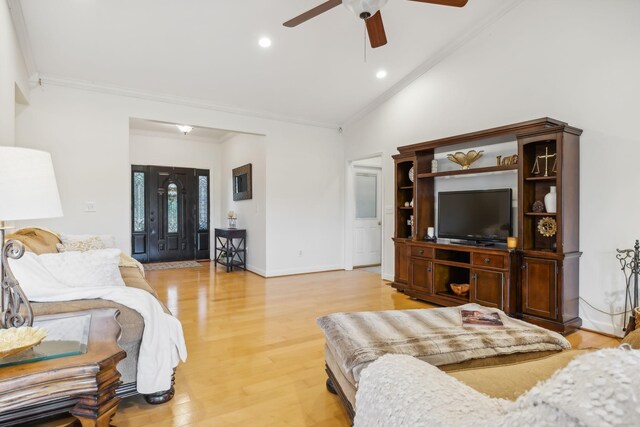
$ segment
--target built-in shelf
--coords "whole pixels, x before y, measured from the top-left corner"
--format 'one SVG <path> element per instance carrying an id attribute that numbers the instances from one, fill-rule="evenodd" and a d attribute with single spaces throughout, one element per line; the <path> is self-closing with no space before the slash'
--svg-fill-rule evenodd
<path id="1" fill-rule="evenodd" d="M 528 177 L 524 179 L 527 181 L 554 181 L 556 178 L 556 176 L 536 176 L 534 177 Z"/>
<path id="2" fill-rule="evenodd" d="M 435 263 L 450 266 L 459 267 L 468 269 L 472 268 L 472 265 L 468 262 L 460 262 L 447 260 L 439 259 L 436 258 Z"/>
<path id="3" fill-rule="evenodd" d="M 427 178 L 447 176 L 466 175 L 494 172 L 504 172 L 513 171 L 518 169 L 518 165 L 516 163 L 515 165 L 497 166 L 476 168 L 437 172 L 435 173 L 422 173 L 418 174 L 418 178 Z"/>
<path id="4" fill-rule="evenodd" d="M 469 301 L 469 294 L 463 295 L 458 295 L 450 291 L 439 291 L 441 292 L 436 292 L 437 297 L 438 296 L 452 299 L 457 300 L 463 303 L 468 303 Z"/>
<path id="5" fill-rule="evenodd" d="M 410 207 L 400 206 L 399 209 L 408 210 L 413 210 L 413 207 Z"/>
<path id="6" fill-rule="evenodd" d="M 569 333 L 581 326 L 578 307 L 580 266 L 579 225 L 580 207 L 579 192 L 580 130 L 557 120 L 543 118 L 400 147 L 394 157 L 394 280 L 392 286 L 410 297 L 445 306 L 475 303 L 502 310 L 507 314 L 561 333 Z M 457 245 L 443 240 L 428 243 L 422 240 L 432 226 L 438 228 L 438 194 L 443 189 L 455 191 L 491 189 L 495 185 L 511 188 L 517 201 L 510 206 L 514 216 L 512 234 L 517 235 L 517 249 L 509 250 L 503 245 L 485 248 L 468 245 Z M 499 165 L 489 156 L 465 169 L 444 159 L 446 153 L 482 148 L 491 154 L 513 152 L 516 145 L 518 164 Z M 550 186 L 556 186 L 555 199 L 558 206 L 557 213 L 533 212 L 550 192 Z M 464 296 L 456 295 L 450 288 L 451 283 L 470 283 L 470 292 Z M 541 233 L 541 220 L 544 226 L 555 227 L 555 233 Z M 415 173 L 415 181 L 408 180 L 411 167 Z M 412 200 L 416 207 L 404 208 L 404 204 Z M 470 211 L 463 216 L 473 217 L 478 212 Z M 439 168 L 431 171 L 435 159 Z M 545 225 L 543 218 L 554 220 Z"/>

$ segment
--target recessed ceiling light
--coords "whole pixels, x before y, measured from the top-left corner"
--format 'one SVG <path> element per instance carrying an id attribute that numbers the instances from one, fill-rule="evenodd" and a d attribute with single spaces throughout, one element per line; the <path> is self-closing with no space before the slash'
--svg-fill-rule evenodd
<path id="1" fill-rule="evenodd" d="M 176 125 L 176 126 L 180 131 L 181 132 L 185 134 L 183 135 L 186 135 L 193 130 L 193 127 L 186 125 Z"/>
<path id="2" fill-rule="evenodd" d="M 383 79 L 387 76 L 387 72 L 384 70 L 380 70 L 376 73 L 376 77 L 379 79 Z"/>
<path id="3" fill-rule="evenodd" d="M 259 39 L 259 42 L 258 42 L 261 47 L 266 48 L 270 47 L 272 43 L 271 39 L 267 37 L 263 37 Z"/>

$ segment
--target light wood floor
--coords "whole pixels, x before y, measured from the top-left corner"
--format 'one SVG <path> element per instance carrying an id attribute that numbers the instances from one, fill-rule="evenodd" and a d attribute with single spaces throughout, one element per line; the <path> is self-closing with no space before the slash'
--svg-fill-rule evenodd
<path id="1" fill-rule="evenodd" d="M 169 403 L 157 406 L 147 405 L 140 396 L 123 400 L 113 422 L 118 427 L 141 426 L 349 426 L 348 419 L 337 398 L 326 391 L 322 333 L 315 323 L 317 317 L 333 312 L 430 307 L 426 304 L 412 300 L 388 287 L 377 275 L 364 271 L 343 271 L 264 279 L 251 273 L 215 271 L 213 264 L 204 263 L 202 268 L 147 272 L 147 277 L 162 299 L 182 322 L 189 352 L 188 362 L 179 366 L 176 377 L 176 396 Z M 599 347 L 617 345 L 617 340 L 582 331 L 569 337 L 575 347 Z"/>

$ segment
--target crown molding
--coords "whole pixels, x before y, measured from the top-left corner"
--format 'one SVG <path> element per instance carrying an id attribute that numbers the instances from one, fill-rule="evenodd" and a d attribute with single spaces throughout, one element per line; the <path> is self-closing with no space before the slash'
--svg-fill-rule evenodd
<path id="1" fill-rule="evenodd" d="M 301 125 L 332 129 L 338 129 L 338 124 L 334 123 L 322 122 L 261 111 L 251 110 L 211 103 L 207 101 L 199 99 L 155 93 L 100 83 L 78 79 L 73 79 L 43 74 L 36 74 L 31 80 L 32 84 L 37 84 L 58 86 L 139 99 L 210 110 L 227 113 Z"/>
<path id="2" fill-rule="evenodd" d="M 415 81 L 462 47 L 491 27 L 505 15 L 518 6 L 526 0 L 509 0 L 495 12 L 476 24 L 463 33 L 456 37 L 450 42 L 379 96 L 360 110 L 346 120 L 340 127 L 346 128 L 365 117 L 401 91 L 409 86 Z"/>
<path id="3" fill-rule="evenodd" d="M 32 78 L 37 74 L 37 65 L 33 53 L 30 40 L 26 26 L 20 0 L 7 0 L 7 4 L 9 8 L 14 28 L 18 42 L 25 64 L 29 77 Z"/>
<path id="4" fill-rule="evenodd" d="M 233 135 L 226 135 L 220 138 L 211 138 L 195 136 L 191 136 L 190 134 L 185 135 L 181 133 L 176 133 L 167 131 L 149 130 L 129 127 L 129 134 L 132 135 L 146 137 L 150 137 L 184 141 L 198 142 L 203 143 L 219 144 L 238 134 L 234 132 L 229 132 Z"/>

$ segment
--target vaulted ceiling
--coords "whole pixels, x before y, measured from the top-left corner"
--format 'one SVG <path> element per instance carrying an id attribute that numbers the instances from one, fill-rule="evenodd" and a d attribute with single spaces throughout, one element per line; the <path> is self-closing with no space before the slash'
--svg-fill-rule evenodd
<path id="1" fill-rule="evenodd" d="M 389 44 L 377 49 L 366 48 L 366 63 L 364 57 L 365 38 L 363 23 L 344 7 L 337 7 L 295 28 L 284 28 L 283 22 L 319 4 L 322 0 L 13 0 L 21 6 L 23 21 L 15 24 L 23 31 L 22 43 L 32 68 L 44 81 L 91 84 L 197 101 L 208 105 L 240 110 L 264 115 L 329 125 L 341 124 L 424 71 L 498 18 L 519 0 L 472 0 L 462 9 L 402 0 L 390 0 L 382 11 Z M 266 50 L 258 46 L 258 39 L 263 36 L 272 38 L 272 46 Z M 379 69 L 387 70 L 387 78 L 379 80 L 374 76 Z"/>

